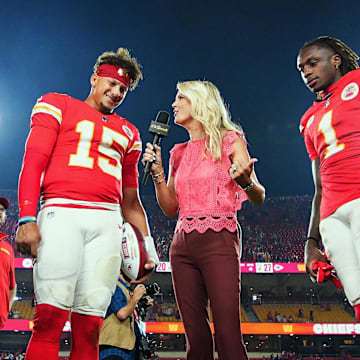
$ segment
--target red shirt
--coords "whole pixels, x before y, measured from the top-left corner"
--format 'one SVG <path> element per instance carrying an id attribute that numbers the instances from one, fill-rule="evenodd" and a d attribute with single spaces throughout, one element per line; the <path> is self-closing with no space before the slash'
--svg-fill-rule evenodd
<path id="1" fill-rule="evenodd" d="M 0 328 L 2 328 L 7 320 L 9 312 L 9 289 L 13 289 L 16 285 L 15 279 L 14 256 L 13 249 L 8 243 L 3 240 L 7 235 L 0 232 Z"/>
<path id="2" fill-rule="evenodd" d="M 308 153 L 311 160 L 320 158 L 320 170 L 322 189 L 322 198 L 320 212 L 321 220 L 336 211 L 338 207 L 352 200 L 360 198 L 360 98 L 359 94 L 360 80 L 360 68 L 346 74 L 324 92 L 322 101 L 316 101 L 301 118 L 300 130 L 304 138 Z"/>
<path id="3" fill-rule="evenodd" d="M 27 142 L 22 171 L 19 182 L 19 193 L 20 217 L 36 215 L 36 211 L 40 190 L 42 199 L 61 198 L 90 202 L 115 203 L 122 203 L 122 187 L 138 187 L 138 173 L 137 166 L 141 151 L 141 142 L 138 129 L 125 119 L 116 114 L 104 115 L 84 102 L 61 94 L 50 93 L 40 98 L 34 107 L 31 116 L 31 129 Z"/>

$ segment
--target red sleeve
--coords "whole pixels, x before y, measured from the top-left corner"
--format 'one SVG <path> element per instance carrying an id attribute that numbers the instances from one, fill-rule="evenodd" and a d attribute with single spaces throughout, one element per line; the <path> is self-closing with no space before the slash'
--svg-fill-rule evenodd
<path id="1" fill-rule="evenodd" d="M 138 187 L 138 177 L 139 179 L 138 162 L 142 151 L 134 150 L 133 151 L 126 155 L 125 159 L 126 159 L 123 164 L 122 174 L 123 178 L 123 186 L 124 188 L 129 187 Z"/>
<path id="2" fill-rule="evenodd" d="M 309 156 L 311 160 L 312 161 L 320 156 L 317 153 L 313 143 L 309 135 L 308 135 L 305 130 L 304 137 L 305 145 Z"/>
<path id="3" fill-rule="evenodd" d="M 25 147 L 25 153 L 23 161 L 22 168 L 19 179 L 18 192 L 19 211 L 20 211 L 19 217 L 30 216 L 36 216 L 38 203 L 40 194 L 41 180 L 42 174 L 46 167 L 57 137 L 57 133 L 59 126 L 59 122 L 50 114 L 42 112 L 37 113 L 33 110 L 31 121 L 31 129 Z M 34 108 L 35 109 L 40 104 L 44 104 L 46 97 L 40 98 Z"/>
<path id="4" fill-rule="evenodd" d="M 317 158 L 319 157 L 315 148 L 312 140 L 310 135 L 309 134 L 309 123 L 310 125 L 314 118 L 312 107 L 302 116 L 299 127 L 299 130 L 301 134 L 304 138 L 305 145 L 309 156 L 311 160 L 312 161 Z"/>
<path id="5" fill-rule="evenodd" d="M 122 183 L 123 188 L 132 187 L 138 188 L 139 184 L 138 180 L 139 176 L 138 165 L 139 159 L 141 155 L 142 145 L 138 129 L 133 126 L 132 128 L 134 135 L 133 139 L 130 143 L 122 165 L 122 177 L 123 185 Z"/>
<path id="6" fill-rule="evenodd" d="M 10 272 L 9 277 L 10 281 L 9 284 L 9 288 L 12 289 L 16 286 L 15 273 L 14 255 L 14 253 L 12 247 L 9 247 L 10 254 L 11 260 Z"/>

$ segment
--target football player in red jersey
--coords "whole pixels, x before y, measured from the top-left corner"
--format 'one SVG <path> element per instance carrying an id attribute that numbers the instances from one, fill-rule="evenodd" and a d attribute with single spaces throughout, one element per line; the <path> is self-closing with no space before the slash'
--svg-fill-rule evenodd
<path id="1" fill-rule="evenodd" d="M 98 338 L 104 316 L 114 290 L 121 263 L 120 251 L 123 220 L 132 223 L 144 233 L 149 260 L 145 267 L 149 270 L 141 282 L 149 277 L 158 260 L 147 222 L 147 218 L 138 195 L 138 162 L 141 152 L 141 142 L 138 129 L 125 119 L 114 113 L 114 109 L 123 102 L 129 89 L 134 90 L 142 76 L 139 64 L 124 47 L 116 52 L 106 52 L 98 57 L 91 79 L 91 92 L 84 102 L 62 94 L 50 93 L 39 98 L 31 113 L 31 129 L 27 140 L 22 169 L 19 180 L 19 195 L 20 218 L 16 240 L 17 248 L 22 254 L 32 254 L 36 259 L 34 266 L 34 283 L 36 308 L 33 332 L 26 354 L 26 360 L 45 359 L 58 359 L 59 340 L 65 323 L 71 310 L 72 343 L 70 360 L 89 360 L 98 359 Z M 39 196 L 41 201 L 41 209 L 37 215 Z"/>
<path id="2" fill-rule="evenodd" d="M 358 283 L 360 275 L 360 125 L 360 70 L 357 61 L 360 57 L 339 39 L 323 36 L 304 44 L 298 55 L 298 68 L 307 87 L 317 95 L 317 99 L 302 117 L 300 127 L 311 162 L 315 188 L 307 240 L 305 246 L 305 261 L 307 270 L 314 279 L 319 275 L 314 266 L 319 261 L 328 262 L 319 249 L 321 241 L 327 256 L 337 273 L 349 301 L 354 307 L 357 320 L 360 321 L 360 287 Z M 331 271 L 327 273 L 331 279 Z"/>

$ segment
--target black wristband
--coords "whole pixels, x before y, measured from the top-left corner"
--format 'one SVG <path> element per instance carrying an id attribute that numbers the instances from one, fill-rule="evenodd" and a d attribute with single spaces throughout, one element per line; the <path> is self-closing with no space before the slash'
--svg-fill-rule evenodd
<path id="1" fill-rule="evenodd" d="M 34 222 L 36 223 L 36 219 L 35 221 L 33 220 L 23 220 L 25 221 L 21 221 L 18 223 L 18 227 L 19 226 L 29 223 Z"/>
<path id="2" fill-rule="evenodd" d="M 311 236 L 307 237 L 304 241 L 306 243 L 309 239 L 310 241 L 310 239 L 315 241 L 318 245 L 320 244 L 321 240 Z"/>

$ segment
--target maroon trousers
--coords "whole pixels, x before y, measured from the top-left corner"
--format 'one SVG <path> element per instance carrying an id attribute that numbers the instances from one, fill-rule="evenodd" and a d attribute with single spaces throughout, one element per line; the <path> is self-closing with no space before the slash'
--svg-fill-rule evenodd
<path id="1" fill-rule="evenodd" d="M 177 302 L 185 329 L 187 344 L 187 360 L 214 360 L 214 348 L 213 339 L 210 328 L 209 313 L 209 300 L 212 312 L 215 330 L 215 341 L 220 360 L 244 360 L 248 359 L 241 332 L 240 303 L 240 241 L 238 235 L 225 230 L 218 232 L 207 230 L 204 234 L 194 231 L 188 234 L 181 232 L 175 234 L 170 250 L 173 283 Z"/>

